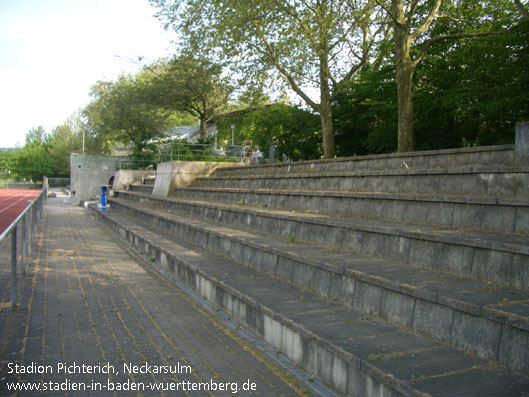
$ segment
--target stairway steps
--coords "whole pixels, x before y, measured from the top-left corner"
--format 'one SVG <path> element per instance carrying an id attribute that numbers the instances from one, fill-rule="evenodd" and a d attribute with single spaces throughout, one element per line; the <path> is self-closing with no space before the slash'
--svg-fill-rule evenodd
<path id="1" fill-rule="evenodd" d="M 157 199 L 143 204 L 128 202 L 119 198 L 112 200 L 112 207 L 169 231 L 178 238 L 189 239 L 194 243 L 244 262 L 263 271 L 347 304 L 360 308 L 369 313 L 433 336 L 441 340 L 518 370 L 529 371 L 529 291 L 493 287 L 486 282 L 464 279 L 449 274 L 415 269 L 408 266 L 382 259 L 364 256 L 323 245 L 301 241 L 293 243 L 285 237 L 280 237 L 238 226 L 236 230 L 226 226 L 226 222 L 220 223 L 192 218 L 185 214 L 156 209 Z M 509 353 L 511 344 L 513 335 L 527 348 L 527 354 Z M 436 317 L 430 317 L 428 313 L 436 313 Z"/>
<path id="2" fill-rule="evenodd" d="M 216 176 L 267 175 L 332 172 L 388 170 L 442 169 L 467 167 L 500 166 L 507 168 L 512 167 L 514 163 L 514 145 L 495 146 L 429 151 L 406 153 L 399 153 L 380 155 L 357 156 L 353 157 L 321 160 L 317 161 L 303 161 L 291 163 L 280 163 L 272 165 L 258 165 L 244 168 L 236 167 L 217 169 L 214 174 Z"/>
<path id="3" fill-rule="evenodd" d="M 154 185 L 146 184 L 129 184 L 131 185 L 127 185 L 127 190 L 135 192 L 152 193 Z"/>
<path id="4" fill-rule="evenodd" d="M 114 205 L 110 211 L 98 211 L 92 207 L 93 214 L 147 255 L 155 257 L 157 262 L 228 313 L 236 320 L 250 328 L 278 350 L 341 394 L 373 396 L 380 395 L 445 395 L 450 396 L 461 395 L 461 391 L 484 391 L 483 395 L 519 395 L 529 389 L 529 378 L 500 368 L 495 364 L 445 345 L 427 337 L 412 333 L 407 329 L 384 321 L 354 308 L 326 298 L 280 279 L 251 268 L 199 246 L 181 240 L 166 230 L 139 220 L 135 214 L 123 208 L 117 209 Z"/>
<path id="5" fill-rule="evenodd" d="M 521 168 L 511 169 L 491 167 L 485 168 L 417 170 L 311 173 L 286 175 L 282 174 L 274 175 L 249 175 L 221 177 L 212 176 L 205 178 L 196 178 L 190 187 L 231 188 L 243 188 L 252 189 L 263 188 L 281 190 L 302 190 L 308 186 L 315 190 L 330 191 L 340 191 L 399 193 L 442 194 L 484 196 L 503 196 L 522 199 L 529 197 L 529 169 Z"/>
<path id="6" fill-rule="evenodd" d="M 265 208 L 245 208 L 241 206 L 192 202 L 176 199 L 161 199 L 150 196 L 135 196 L 122 191 L 122 197 L 145 202 L 151 201 L 161 208 L 224 222 L 237 227 L 251 226 L 258 231 L 308 240 L 365 255 L 372 255 L 409 264 L 420 269 L 448 272 L 461 277 L 471 278 L 522 289 L 529 289 L 529 239 L 524 235 L 409 224 L 378 219 L 325 215 L 327 214 L 295 213 Z"/>
<path id="7" fill-rule="evenodd" d="M 472 228 L 529 235 L 529 199 L 510 199 L 487 197 L 470 198 L 458 196 L 424 195 L 414 194 L 379 193 L 345 192 L 304 190 L 292 191 L 265 189 L 209 188 L 188 187 L 175 189 L 173 196 L 178 198 L 230 204 L 238 203 L 266 208 L 280 208 L 288 210 L 298 210 L 310 213 L 321 212 L 336 215 L 358 216 L 414 223 L 464 228 Z"/>

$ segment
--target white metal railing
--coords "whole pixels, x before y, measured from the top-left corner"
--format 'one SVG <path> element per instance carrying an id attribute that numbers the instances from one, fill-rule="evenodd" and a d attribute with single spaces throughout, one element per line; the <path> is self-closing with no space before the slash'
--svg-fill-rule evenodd
<path id="1" fill-rule="evenodd" d="M 17 290 L 17 240 L 20 236 L 21 248 L 21 261 L 22 275 L 25 275 L 26 268 L 25 261 L 26 256 L 31 254 L 31 241 L 36 231 L 36 227 L 41 216 L 46 196 L 47 190 L 43 189 L 41 192 L 31 203 L 9 226 L 0 236 L 0 245 L 11 236 L 11 309 L 16 310 Z M 19 236 L 18 229 L 20 225 L 21 231 Z"/>
<path id="2" fill-rule="evenodd" d="M 223 162 L 227 161 L 242 162 L 251 161 L 252 149 L 251 141 L 249 145 L 229 145 L 223 146 L 211 144 L 201 144 L 183 143 L 179 142 L 177 143 L 171 143 L 164 145 L 159 148 L 159 162 L 176 160 L 193 161 L 210 161 Z"/>

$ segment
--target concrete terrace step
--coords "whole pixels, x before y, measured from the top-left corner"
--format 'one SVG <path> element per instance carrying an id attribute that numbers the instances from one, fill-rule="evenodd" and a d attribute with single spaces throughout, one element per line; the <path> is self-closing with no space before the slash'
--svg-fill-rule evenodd
<path id="1" fill-rule="evenodd" d="M 148 184 L 129 184 L 131 185 L 127 185 L 127 189 L 131 191 L 137 192 L 150 193 L 148 194 L 152 193 L 154 185 Z"/>
<path id="2" fill-rule="evenodd" d="M 313 190 L 329 191 L 358 192 L 409 193 L 420 194 L 461 195 L 473 197 L 481 197 L 485 196 L 515 198 L 529 198 L 529 168 L 520 168 L 510 169 L 498 167 L 478 168 L 399 170 L 344 172 L 310 173 L 267 175 L 233 175 L 226 177 L 218 177 L 196 178 L 190 186 L 195 187 L 230 188 L 293 190 L 304 190 L 308 185 Z"/>
<path id="3" fill-rule="evenodd" d="M 238 227 L 237 230 L 226 227 L 226 221 L 219 223 L 206 222 L 184 217 L 181 212 L 174 214 L 166 208 L 162 211 L 156 208 L 161 201 L 151 201 L 151 205 L 125 202 L 119 199 L 112 201 L 112 208 L 162 228 L 180 239 L 185 239 L 286 280 L 393 322 L 433 336 L 446 343 L 468 350 L 488 359 L 497 361 L 510 368 L 529 373 L 529 292 L 518 290 L 493 287 L 487 283 L 460 278 L 443 273 L 421 270 L 386 260 L 363 256 L 324 245 L 300 242 Z M 521 345 L 526 353 L 521 353 L 516 346 Z"/>
<path id="4" fill-rule="evenodd" d="M 307 239 L 367 255 L 373 255 L 410 264 L 418 268 L 454 273 L 461 277 L 471 278 L 522 289 L 529 289 L 529 240 L 526 234 L 505 233 L 448 227 L 408 224 L 404 222 L 346 216 L 337 217 L 332 215 L 307 213 L 295 213 L 265 208 L 245 208 L 239 205 L 223 206 L 215 203 L 203 204 L 180 200 L 180 206 L 186 205 L 194 216 L 205 216 L 211 219 L 218 219 L 235 225 L 250 226 L 262 231 Z"/>
<path id="5" fill-rule="evenodd" d="M 329 214 L 365 217 L 398 221 L 409 223 L 445 226 L 460 228 L 470 228 L 502 232 L 510 232 L 529 235 L 529 199 L 479 197 L 469 198 L 460 196 L 442 195 L 354 192 L 301 190 L 292 191 L 265 189 L 209 188 L 189 187 L 176 189 L 172 195 L 179 198 L 208 201 L 213 201 L 230 204 L 239 203 L 246 205 L 313 212 L 320 212 Z"/>
<path id="6" fill-rule="evenodd" d="M 392 395 L 486 396 L 509 395 L 518 396 L 529 389 L 529 378 L 500 368 L 490 362 L 462 352 L 428 338 L 412 333 L 405 328 L 389 324 L 355 309 L 321 297 L 306 290 L 184 241 L 177 239 L 163 229 L 139 223 L 137 218 L 114 210 L 102 212 L 92 209 L 93 213 L 120 235 L 185 282 L 242 324 L 251 329 L 280 352 L 341 394 L 369 396 Z"/>
<path id="7" fill-rule="evenodd" d="M 425 169 L 431 169 L 482 166 L 498 166 L 511 167 L 514 163 L 514 145 L 496 146 L 427 151 L 398 154 L 373 155 L 334 159 L 327 159 L 316 161 L 304 161 L 292 163 L 283 163 L 271 165 L 261 165 L 246 167 L 236 167 L 218 169 L 214 172 L 213 176 L 271 175 L 328 172 L 390 170 Z"/>

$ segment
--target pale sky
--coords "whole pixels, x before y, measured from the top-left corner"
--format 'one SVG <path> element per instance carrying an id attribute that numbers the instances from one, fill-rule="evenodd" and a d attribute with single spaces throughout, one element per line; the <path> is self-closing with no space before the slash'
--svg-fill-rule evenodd
<path id="1" fill-rule="evenodd" d="M 90 87 L 98 80 L 113 80 L 122 72 L 136 72 L 140 66 L 135 61 L 140 55 L 150 61 L 174 53 L 172 42 L 175 33 L 164 30 L 154 16 L 156 9 L 150 6 L 148 0 L 0 0 L 0 148 L 13 147 L 17 144 L 24 145 L 26 132 L 32 128 L 42 125 L 49 134 L 55 126 L 62 125 L 68 116 L 88 104 Z"/>

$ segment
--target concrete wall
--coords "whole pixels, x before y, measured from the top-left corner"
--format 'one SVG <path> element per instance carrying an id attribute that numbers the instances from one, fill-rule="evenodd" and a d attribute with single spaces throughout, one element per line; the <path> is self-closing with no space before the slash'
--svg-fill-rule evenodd
<path id="1" fill-rule="evenodd" d="M 72 153 L 70 157 L 70 165 L 71 169 L 70 180 L 70 187 L 72 194 L 72 204 L 77 205 L 82 201 L 86 201 L 90 200 L 91 196 L 99 195 L 100 189 L 99 185 L 107 185 L 110 179 L 116 173 L 116 161 L 123 160 L 127 157 L 94 155 L 85 155 Z"/>
<path id="2" fill-rule="evenodd" d="M 140 181 L 147 177 L 147 176 L 156 174 L 156 172 L 152 170 L 117 170 L 114 175 L 115 179 L 114 180 L 113 189 L 119 190 L 124 188 L 124 185 L 128 185 L 138 181 Z"/>
<path id="3" fill-rule="evenodd" d="M 171 161 L 158 164 L 155 183 L 153 191 L 153 195 L 161 197 L 166 197 L 177 187 L 184 187 L 189 185 L 195 178 L 209 176 L 215 169 L 223 167 L 231 167 L 244 166 L 244 163 L 222 162 L 211 162 L 189 161 Z"/>

